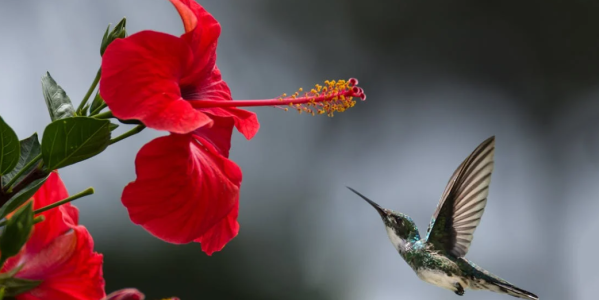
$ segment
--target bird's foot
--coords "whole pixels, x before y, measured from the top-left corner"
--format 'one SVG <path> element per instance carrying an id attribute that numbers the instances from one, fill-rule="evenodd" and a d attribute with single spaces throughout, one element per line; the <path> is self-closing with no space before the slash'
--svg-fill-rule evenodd
<path id="1" fill-rule="evenodd" d="M 454 286 L 456 287 L 455 294 L 460 295 L 458 296 L 463 296 L 465 291 L 464 292 L 464 288 L 463 288 L 460 283 L 455 283 Z"/>

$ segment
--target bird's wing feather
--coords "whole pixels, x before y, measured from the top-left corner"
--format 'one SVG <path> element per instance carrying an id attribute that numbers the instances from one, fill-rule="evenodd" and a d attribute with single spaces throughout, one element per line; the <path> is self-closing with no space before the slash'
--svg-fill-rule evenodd
<path id="1" fill-rule="evenodd" d="M 446 252 L 458 257 L 462 257 L 467 253 L 473 238 L 473 234 L 481 219 L 487 200 L 489 186 L 494 165 L 494 152 L 495 140 L 493 135 L 479 145 L 460 165 L 453 174 L 448 183 L 430 223 L 427 233 L 426 241 L 432 245 L 434 249 Z"/>

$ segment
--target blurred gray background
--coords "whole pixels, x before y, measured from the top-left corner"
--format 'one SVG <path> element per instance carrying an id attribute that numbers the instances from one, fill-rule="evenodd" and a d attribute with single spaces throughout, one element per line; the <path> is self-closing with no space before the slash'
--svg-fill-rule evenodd
<path id="1" fill-rule="evenodd" d="M 411 215 L 424 233 L 449 176 L 463 159 L 488 136 L 496 135 L 496 165 L 486 211 L 467 258 L 544 299 L 595 299 L 599 277 L 597 257 L 599 222 L 599 51 L 599 6 L 596 1 L 572 0 L 497 1 L 353 0 L 206 0 L 200 2 L 222 23 L 218 53 L 218 64 L 236 99 L 271 98 L 330 79 L 357 77 L 369 98 L 335 118 L 311 117 L 272 108 L 256 108 L 262 127 L 252 142 L 234 133 L 231 158 L 243 168 L 239 236 L 210 258 L 195 244 L 176 246 L 162 242 L 130 222 L 119 198 L 123 187 L 134 178 L 134 158 L 141 145 L 164 133 L 148 130 L 109 149 L 97 157 L 60 171 L 71 194 L 93 185 L 98 193 L 75 203 L 81 210 L 81 222 L 91 230 L 98 251 L 106 255 L 104 268 L 108 292 L 125 287 L 137 287 L 151 299 L 175 295 L 185 299 L 350 299 L 459 299 L 455 294 L 420 281 L 391 246 L 376 212 L 344 187 L 348 184 L 386 207 Z M 100 65 L 99 44 L 106 25 L 127 16 L 129 34 L 148 28 L 178 35 L 184 31 L 176 10 L 165 0 L 105 1 L 3 1 L 0 5 L 0 113 L 22 139 L 36 131 L 41 134 L 49 119 L 41 94 L 40 77 L 48 70 L 76 103 L 82 98 Z M 462 299 L 511 299 L 505 295 L 468 290 Z"/>

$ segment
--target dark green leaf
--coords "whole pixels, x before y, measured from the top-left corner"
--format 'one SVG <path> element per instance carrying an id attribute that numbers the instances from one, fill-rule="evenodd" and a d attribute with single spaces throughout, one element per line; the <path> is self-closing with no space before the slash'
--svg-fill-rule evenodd
<path id="1" fill-rule="evenodd" d="M 96 93 L 94 100 L 93 100 L 89 110 L 91 115 L 91 112 L 95 112 L 100 106 L 104 104 L 104 100 L 103 99 L 100 95 L 99 93 Z"/>
<path id="2" fill-rule="evenodd" d="M 10 200 L 5 203 L 0 209 L 0 219 L 5 217 L 19 207 L 34 195 L 37 190 L 42 186 L 49 176 L 49 173 L 42 178 L 37 179 L 33 181 L 10 198 Z"/>
<path id="3" fill-rule="evenodd" d="M 118 124 L 111 123 L 110 126 L 110 130 L 112 131 L 116 130 L 119 126 Z"/>
<path id="4" fill-rule="evenodd" d="M 0 116 L 0 175 L 9 173 L 17 164 L 19 160 L 19 146 L 18 137 L 9 125 L 5 123 L 3 119 Z"/>
<path id="5" fill-rule="evenodd" d="M 65 91 L 59 86 L 51 76 L 48 71 L 42 78 L 42 87 L 43 93 L 52 122 L 53 121 L 60 119 L 71 117 L 75 115 L 75 110 L 72 104 L 70 99 L 67 95 Z"/>
<path id="6" fill-rule="evenodd" d="M 19 253 L 19 252 L 28 239 L 32 231 L 33 225 L 33 205 L 31 201 L 20 209 L 10 218 L 9 218 L 0 238 L 0 254 L 3 261 Z"/>
<path id="7" fill-rule="evenodd" d="M 0 279 L 0 286 L 5 287 L 4 294 L 5 297 L 14 297 L 18 295 L 22 294 L 33 289 L 43 282 L 40 280 L 29 280 L 11 277 L 12 278 Z"/>
<path id="8" fill-rule="evenodd" d="M 24 264 L 21 264 L 16 266 L 10 270 L 4 273 L 0 273 L 0 283 L 5 281 L 5 280 L 15 276 L 24 266 Z"/>
<path id="9" fill-rule="evenodd" d="M 12 180 L 14 176 L 34 158 L 40 154 L 40 145 L 38 139 L 37 133 L 35 133 L 30 137 L 21 141 L 20 142 L 20 157 L 14 169 L 9 173 L 1 177 L 3 185 L 7 183 Z M 21 175 L 21 179 L 18 179 L 17 182 L 21 180 L 23 176 L 27 175 L 28 173 L 36 167 L 35 163 L 27 170 Z"/>
<path id="10" fill-rule="evenodd" d="M 49 171 L 61 168 L 84 160 L 94 156 L 102 152 L 109 144 L 111 133 L 109 120 L 101 120 L 88 117 L 73 117 L 55 121 L 48 125 L 43 133 L 42 142 L 42 157 Z"/>

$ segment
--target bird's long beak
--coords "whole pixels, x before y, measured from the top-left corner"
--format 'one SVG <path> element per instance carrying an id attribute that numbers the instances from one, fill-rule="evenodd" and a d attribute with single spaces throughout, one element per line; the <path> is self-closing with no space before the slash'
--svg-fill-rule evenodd
<path id="1" fill-rule="evenodd" d="M 382 218 L 383 217 L 387 215 L 384 209 L 378 205 L 378 204 L 371 200 L 366 197 L 352 188 L 347 186 L 347 188 L 362 198 L 375 208 L 375 209 L 379 214 Z"/>

